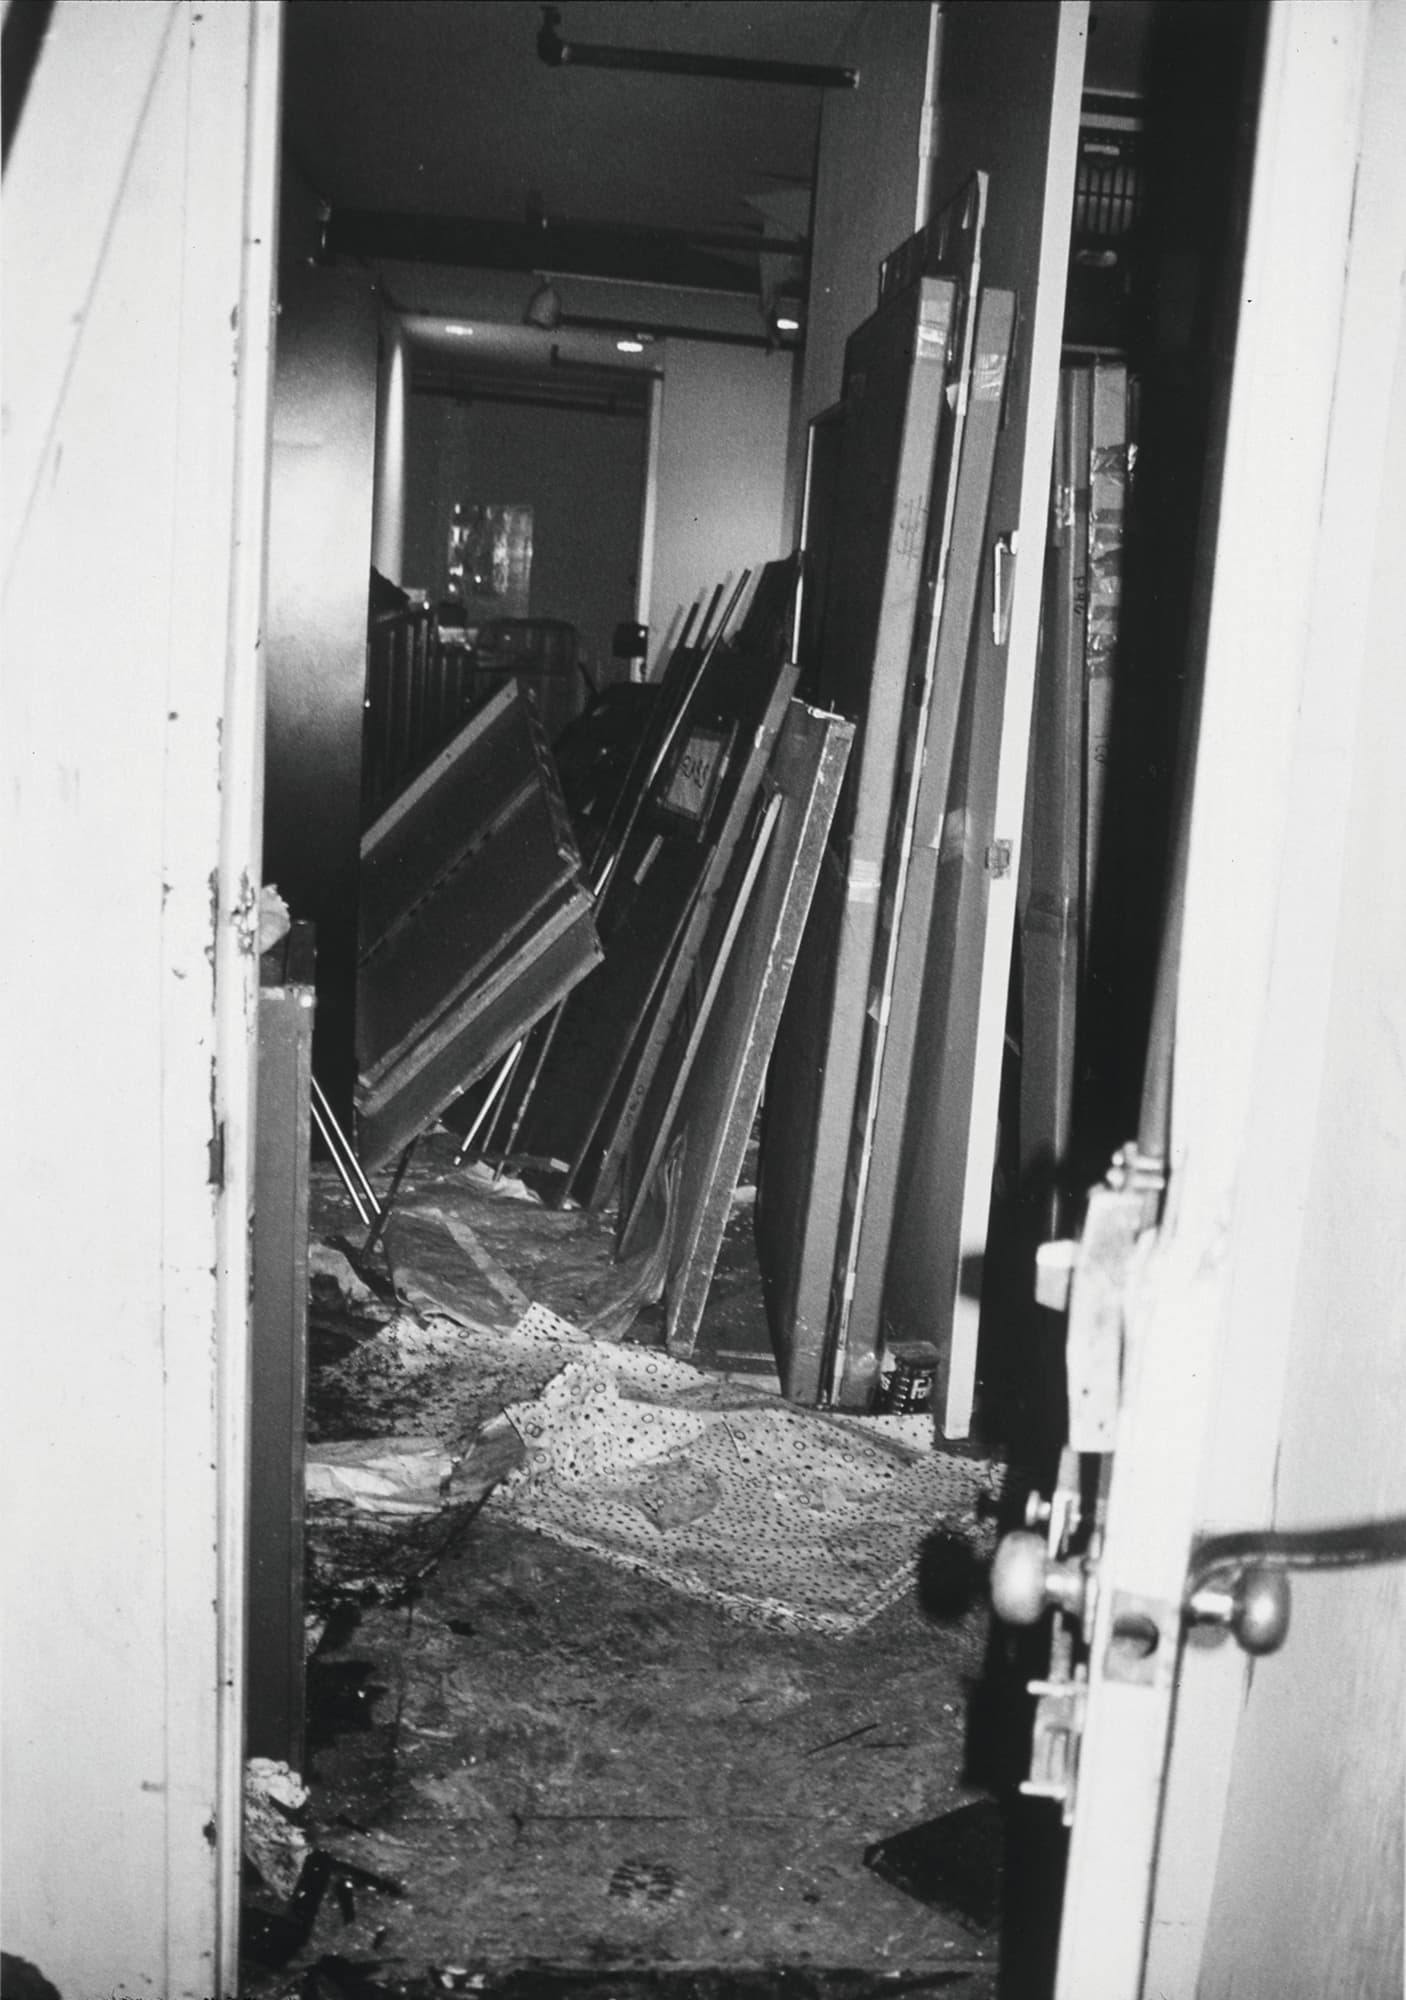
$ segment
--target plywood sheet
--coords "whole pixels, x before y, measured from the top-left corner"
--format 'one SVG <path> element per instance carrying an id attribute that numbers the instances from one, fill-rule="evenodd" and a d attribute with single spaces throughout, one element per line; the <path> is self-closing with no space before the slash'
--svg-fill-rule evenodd
<path id="1" fill-rule="evenodd" d="M 738 1175 L 755 1118 L 780 1014 L 791 979 L 854 731 L 844 719 L 792 702 L 767 780 L 782 803 L 721 991 L 709 1017 L 672 1124 L 683 1138 L 667 1299 L 667 1338 L 674 1352 L 692 1352 Z"/>
<path id="2" fill-rule="evenodd" d="M 885 1337 L 935 1340 L 945 1351 L 939 1421 L 949 1437 L 967 1434 L 975 1382 L 981 1272 L 986 1252 L 1026 778 L 1083 64 L 1083 14 L 1072 6 L 957 7 L 944 16 L 934 189 L 959 185 L 978 159 L 990 172 L 990 197 L 983 246 L 983 280 L 1016 293 L 1020 308 L 1004 423 L 997 449 L 990 514 L 991 541 L 1008 552 L 1008 612 L 996 637 L 986 619 L 977 623 L 979 704 L 973 715 L 973 750 L 964 795 L 952 800 L 951 850 L 985 875 L 983 884 L 968 879 L 939 914 L 926 994 L 928 1064 L 914 1060 L 925 1087 L 910 1100 L 908 1154 L 916 1170 L 903 1172 L 883 1308 Z M 930 1033 L 938 1016 L 947 1021 L 945 1040 Z M 1009 32 L 1018 11 L 1023 32 Z"/>
<path id="3" fill-rule="evenodd" d="M 830 545 L 836 567 L 826 586 L 826 620 L 815 682 L 820 700 L 855 722 L 856 735 L 810 936 L 802 948 L 803 974 L 778 1033 L 776 1067 L 768 1092 L 768 1145 L 759 1182 L 758 1246 L 774 1339 L 783 1355 L 798 1347 L 798 1362 L 782 1361 L 782 1375 L 802 1386 L 819 1380 L 820 1362 L 809 1350 L 827 1321 L 847 1152 L 898 738 L 920 598 L 933 463 L 945 401 L 957 289 L 951 282 L 923 278 L 890 298 L 849 340 Z M 796 1199 L 795 1172 L 809 1178 L 804 1204 Z M 784 1157 L 776 1158 L 770 1148 L 784 1132 Z M 828 1005 L 816 1004 L 820 987 L 828 990 Z"/>
<path id="4" fill-rule="evenodd" d="M 844 1406 L 867 1407 L 877 1380 L 881 1330 L 880 1313 L 916 1036 L 962 693 L 979 596 L 993 465 L 1014 323 L 1015 300 L 1009 292 L 986 290 L 978 308 L 967 422 L 954 486 L 951 548 L 937 615 L 930 699 L 919 757 L 910 775 L 913 788 L 908 826 L 895 832 L 908 848 L 907 866 L 899 878 L 898 855 L 889 856 L 887 962 L 882 985 L 875 969 L 880 1007 L 867 1018 L 868 1062 L 861 1065 L 861 1090 L 851 1155 L 852 1170 L 857 1172 L 861 1147 L 867 1150 L 867 1173 L 853 1197 L 855 1212 L 847 1266 L 836 1269 L 837 1296 L 832 1297 L 833 1399 Z M 870 1089 L 868 1133 L 861 1129 L 865 1083 Z"/>

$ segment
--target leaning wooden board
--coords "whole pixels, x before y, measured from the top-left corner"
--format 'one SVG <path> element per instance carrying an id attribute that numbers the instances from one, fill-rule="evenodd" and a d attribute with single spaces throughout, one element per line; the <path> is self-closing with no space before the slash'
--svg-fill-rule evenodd
<path id="1" fill-rule="evenodd" d="M 1060 1234 L 1067 1197 L 1075 1078 L 1075 1048 L 1084 917 L 1086 611 L 1088 604 L 1090 425 L 1093 370 L 1086 365 L 1062 369 L 1051 499 L 1050 545 L 1032 735 L 1026 851 L 1020 892 L 1021 980 L 1019 1159 L 1023 1196 L 1038 1201 L 1041 1226 L 1050 1237 Z"/>
<path id="2" fill-rule="evenodd" d="M 899 937 L 911 867 L 918 790 L 927 759 L 950 763 L 950 723 L 956 706 L 940 702 L 936 734 L 929 730 L 937 643 L 940 636 L 955 516 L 959 465 L 971 396 L 971 378 L 987 189 L 985 177 L 979 174 L 932 222 L 885 261 L 881 274 L 881 299 L 895 294 L 917 273 L 952 277 L 961 287 L 949 358 L 948 411 L 940 427 L 934 461 L 923 553 L 923 588 L 911 644 L 907 697 L 901 713 L 856 1079 L 854 1108 L 849 1132 L 826 1331 L 827 1376 L 831 1401 L 844 1384 L 844 1403 L 867 1408 L 878 1376 L 877 1342 L 870 1341 L 862 1364 L 850 1379 L 848 1337 L 861 1235 L 874 1156 L 874 1135 L 897 965 Z"/>
<path id="3" fill-rule="evenodd" d="M 845 391 L 830 537 L 836 567 L 828 582 L 816 697 L 856 723 L 856 740 L 797 968 L 793 1001 L 782 1022 L 769 1086 L 757 1212 L 758 1249 L 769 1320 L 787 1394 L 799 1401 L 819 1400 L 828 1312 L 897 745 L 920 597 L 933 460 L 944 409 L 958 288 L 948 281 L 923 278 L 889 299 L 851 338 L 846 349 Z"/>
<path id="4" fill-rule="evenodd" d="M 691 1069 L 672 1115 L 672 1133 L 683 1137 L 666 1300 L 667 1342 L 674 1353 L 691 1354 L 759 1102 L 767 1067 L 855 731 L 849 721 L 792 701 L 760 798 L 754 836 L 768 827 L 766 850 L 729 951 L 726 971 L 701 1037 L 691 1051 Z M 768 815 L 770 799 L 780 799 L 780 811 Z M 745 872 L 746 856 L 739 853 L 736 865 Z"/>
<path id="5" fill-rule="evenodd" d="M 1006 576 L 995 620 L 978 619 L 973 752 L 963 794 L 952 798 L 944 844 L 955 868 L 981 876 L 941 904 L 924 992 L 923 1049 L 917 1059 L 883 1309 L 885 1338 L 933 1340 L 943 1353 L 937 1420 L 949 1437 L 968 1433 L 973 1405 L 982 1269 L 986 1253 L 1023 813 L 1078 132 L 1084 16 L 1076 8 L 1021 8 L 1026 32 L 1009 35 L 1006 8 L 960 7 L 944 14 L 935 186 L 956 186 L 979 160 L 992 176 L 982 262 L 987 283 L 1015 291 L 1021 306 L 1004 424 L 997 450 L 984 591 L 996 594 L 998 550 Z M 993 103 L 991 76 L 1003 78 Z"/>
<path id="6" fill-rule="evenodd" d="M 725 735 L 724 765 L 696 825 L 688 826 L 659 803 L 676 791 L 674 760 L 665 766 L 627 841 L 598 913 L 604 962 L 562 1012 L 521 1126 L 520 1145 L 528 1153 L 565 1160 L 570 1170 L 568 1189 L 596 1202 L 606 1199 L 624 1151 L 616 1136 L 629 1130 L 663 1046 L 663 1034 L 687 982 L 718 889 L 746 822 L 794 685 L 795 669 L 778 656 L 760 660 L 728 646 L 719 648 L 698 685 L 678 734 L 679 762 L 687 757 L 690 744 Z"/>
<path id="7" fill-rule="evenodd" d="M 511 687 L 473 718 L 362 836 L 362 869 L 366 887 L 358 975 L 358 1139 L 364 1164 L 380 1165 L 415 1136 L 596 964 L 600 956 L 591 898 L 579 878 L 579 859 L 545 740 L 530 704 Z"/>
<path id="8" fill-rule="evenodd" d="M 831 1396 L 841 1406 L 867 1408 L 877 1379 L 881 1344 L 881 1306 L 898 1181 L 900 1149 L 911 1085 L 914 1043 L 937 884 L 938 859 L 952 770 L 959 712 L 984 552 L 990 488 L 1016 304 L 1010 292 L 986 290 L 978 307 L 968 416 L 954 488 L 953 522 L 947 579 L 938 610 L 932 689 L 907 834 L 909 858 L 905 881 L 893 885 L 894 912 L 887 983 L 878 994 L 882 1011 L 868 1023 L 875 1059 L 869 1132 L 862 1135 L 858 1115 L 854 1139 L 868 1146 L 868 1169 L 862 1191 L 856 1190 L 855 1228 L 847 1267 L 836 1266 L 837 1297 L 833 1302 Z"/>

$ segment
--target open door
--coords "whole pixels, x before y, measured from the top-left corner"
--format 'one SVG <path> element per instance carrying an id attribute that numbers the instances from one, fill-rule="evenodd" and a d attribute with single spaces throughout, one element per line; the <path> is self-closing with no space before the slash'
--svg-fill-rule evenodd
<path id="1" fill-rule="evenodd" d="M 1397 1993 L 1402 1979 L 1401 1662 L 1406 1653 L 1406 1505 L 1401 1216 L 1405 1213 L 1406 793 L 1406 624 L 1397 577 L 1406 507 L 1406 347 L 1402 347 L 1406 167 L 1392 113 L 1406 87 L 1406 15 L 1385 0 L 1332 7 L 1273 6 L 1267 21 L 1238 317 L 1221 437 L 1221 479 L 1201 559 L 1203 697 L 1163 974 L 1142 1131 L 1090 1203 L 1069 1297 L 1070 1448 L 1040 1536 L 1012 1536 L 999 1553 L 993 1594 L 1018 1623 L 1055 1605 L 1051 1671 L 1039 1694 L 1030 1790 L 1059 1799 L 1072 1829 L 1056 1990 L 1058 2000 Z M 1053 1249 L 1045 1266 L 1046 1303 L 1060 1279 Z"/>

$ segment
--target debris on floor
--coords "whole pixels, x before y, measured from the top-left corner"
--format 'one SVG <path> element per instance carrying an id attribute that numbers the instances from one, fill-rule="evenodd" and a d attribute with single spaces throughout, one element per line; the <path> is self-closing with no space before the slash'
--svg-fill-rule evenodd
<path id="1" fill-rule="evenodd" d="M 503 1413 L 526 1447 L 526 1460 L 490 1503 L 521 1523 L 753 1621 L 822 1632 L 852 1631 L 911 1586 L 923 1537 L 939 1524 L 979 1539 L 990 1533 L 1003 1469 L 995 1462 L 935 1450 L 930 1418 L 834 1418 L 790 1408 L 745 1386 L 726 1395 L 716 1378 L 649 1349 L 596 1347 L 564 1368 L 532 1402 L 515 1405 Z"/>
<path id="2" fill-rule="evenodd" d="M 754 1620 L 841 1633 L 861 1623 L 909 1586 L 923 1536 L 936 1525 L 982 1545 L 1004 1472 L 998 1462 L 935 1449 L 931 1416 L 849 1417 L 792 1409 L 755 1373 L 733 1381 L 649 1348 L 589 1336 L 626 1288 L 610 1258 L 607 1227 L 583 1210 L 553 1210 L 515 1190 L 500 1196 L 486 1172 L 465 1176 L 443 1135 L 431 1141 L 387 1236 L 392 1299 L 362 1298 L 370 1288 L 324 1244 L 316 1264 L 351 1329 L 339 1354 L 315 1350 L 310 1384 L 309 1531 L 322 1601 L 340 1566 L 345 1595 L 393 1597 L 424 1572 L 426 1544 L 413 1542 L 414 1525 L 447 1533 L 487 1497 L 524 1525 Z M 368 1578 L 370 1538 L 381 1534 L 385 1585 Z"/>
<path id="3" fill-rule="evenodd" d="M 308 1855 L 308 1842 L 301 1820 L 310 1795 L 300 1776 L 283 1761 L 261 1757 L 246 1759 L 244 1784 L 243 1856 L 267 1887 L 282 1899 L 293 1896 Z"/>

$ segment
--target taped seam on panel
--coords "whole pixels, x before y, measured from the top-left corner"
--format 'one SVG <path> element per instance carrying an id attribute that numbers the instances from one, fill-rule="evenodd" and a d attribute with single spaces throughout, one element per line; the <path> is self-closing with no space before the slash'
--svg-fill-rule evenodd
<path id="1" fill-rule="evenodd" d="M 943 819 L 936 844 L 939 862 L 943 863 L 968 856 L 973 830 L 973 817 L 968 808 L 954 808 L 947 813 Z"/>
<path id="2" fill-rule="evenodd" d="M 857 862 L 852 865 L 846 883 L 847 901 L 854 904 L 871 905 L 877 902 L 881 879 L 881 870 L 876 862 Z"/>

